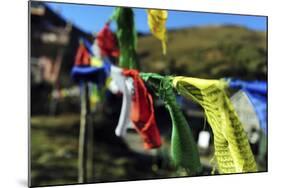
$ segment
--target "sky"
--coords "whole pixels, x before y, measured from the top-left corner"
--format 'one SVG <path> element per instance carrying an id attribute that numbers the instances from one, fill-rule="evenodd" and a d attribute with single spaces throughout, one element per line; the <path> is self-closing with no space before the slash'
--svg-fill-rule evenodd
<path id="1" fill-rule="evenodd" d="M 208 13 L 198 12 L 180 11 L 176 11 L 168 10 L 168 19 L 166 25 L 168 29 L 183 28 L 196 26 L 217 25 L 227 25 L 225 24 L 237 25 L 246 27 L 250 29 L 261 31 L 266 31 L 267 27 L 267 22 L 266 17 L 262 16 L 248 16 L 244 15 L 224 14 Z M 46 3 L 50 8 L 59 13 L 67 20 L 71 22 L 83 30 L 90 33 L 95 33 L 101 30 L 106 22 L 112 14 L 114 7 L 105 6 L 85 5 L 74 4 L 60 3 Z M 149 28 L 147 22 L 147 18 L 146 9 L 134 8 L 136 30 L 140 32 L 149 33 Z M 115 30 L 117 25 L 111 25 L 112 29 Z"/>

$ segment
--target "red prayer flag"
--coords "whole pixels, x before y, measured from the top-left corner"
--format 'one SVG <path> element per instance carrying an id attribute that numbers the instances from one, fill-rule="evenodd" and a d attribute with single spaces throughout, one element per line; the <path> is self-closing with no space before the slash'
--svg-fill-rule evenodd
<path id="1" fill-rule="evenodd" d="M 78 47 L 77 53 L 75 59 L 75 66 L 89 66 L 90 64 L 91 55 L 90 54 L 87 50 L 85 46 L 83 44 L 79 44 L 81 45 Z"/>
<path id="2" fill-rule="evenodd" d="M 123 70 L 123 74 L 126 76 L 129 76 L 133 78 L 134 82 L 134 93 L 132 97 L 132 104 L 131 119 L 134 124 L 137 131 L 140 135 L 144 141 L 144 147 L 147 149 L 156 148 L 160 147 L 162 143 L 159 131 L 156 122 L 155 118 L 154 113 L 153 99 L 150 93 L 148 92 L 146 87 L 142 79 L 140 78 L 139 73 L 137 70 Z"/>
<path id="3" fill-rule="evenodd" d="M 118 49 L 116 37 L 112 31 L 110 30 L 109 23 L 107 23 L 102 30 L 98 33 L 96 37 L 97 43 L 101 51 L 101 55 L 104 56 L 118 57 L 119 55 L 119 49 Z"/>

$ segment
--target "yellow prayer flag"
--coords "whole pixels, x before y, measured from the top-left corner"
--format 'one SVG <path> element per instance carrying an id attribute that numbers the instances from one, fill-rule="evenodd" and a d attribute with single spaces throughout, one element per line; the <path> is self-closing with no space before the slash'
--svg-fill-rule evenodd
<path id="1" fill-rule="evenodd" d="M 161 10 L 149 9 L 147 10 L 148 16 L 148 24 L 151 31 L 153 35 L 157 38 L 162 41 L 163 54 L 166 54 L 166 44 L 167 40 L 166 31 L 166 23 L 168 15 L 168 12 L 165 10 Z"/>
<path id="2" fill-rule="evenodd" d="M 227 83 L 223 80 L 211 80 L 188 77 L 183 77 L 179 76 L 173 78 L 173 86 L 180 94 L 186 98 L 190 98 L 202 106 L 208 121 L 214 134 L 215 157 L 217 162 L 220 173 L 232 173 L 253 172 L 257 172 L 257 166 L 248 139 L 247 135 L 241 122 L 229 98 L 226 93 L 226 89 Z"/>
<path id="3" fill-rule="evenodd" d="M 91 65 L 91 66 L 99 68 L 100 67 L 102 67 L 103 63 L 101 59 L 96 57 L 91 57 L 91 63 L 90 61 Z"/>

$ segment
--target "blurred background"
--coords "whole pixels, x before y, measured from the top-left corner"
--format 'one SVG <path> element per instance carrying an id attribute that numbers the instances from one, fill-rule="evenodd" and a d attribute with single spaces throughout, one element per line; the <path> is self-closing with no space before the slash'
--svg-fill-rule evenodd
<path id="1" fill-rule="evenodd" d="M 77 183 L 77 166 L 80 117 L 80 92 L 78 84 L 72 80 L 70 75 L 81 36 L 93 42 L 95 34 L 101 30 L 113 12 L 114 7 L 57 3 L 30 2 L 30 47 L 31 121 L 31 182 L 32 186 L 43 185 L 72 184 Z M 159 73 L 163 75 L 178 75 L 202 78 L 210 78 L 219 79 L 225 77 L 232 77 L 244 80 L 260 80 L 267 81 L 267 17 L 176 11 L 169 11 L 167 25 L 168 33 L 167 56 L 162 55 L 161 43 L 150 34 L 147 22 L 146 10 L 134 8 L 136 29 L 138 33 L 138 45 L 137 52 L 141 71 Z M 107 91 L 106 97 L 91 99 L 91 112 L 90 121 L 93 127 L 93 142 L 91 148 L 92 153 L 88 171 L 91 176 L 87 182 L 102 182 L 162 178 L 186 176 L 185 172 L 174 168 L 170 159 L 171 120 L 163 102 L 155 98 L 155 116 L 164 144 L 160 149 L 147 150 L 143 149 L 142 141 L 134 129 L 130 129 L 128 136 L 124 140 L 115 136 L 114 130 L 118 122 L 122 100 L 122 96 L 112 94 Z M 194 137 L 199 147 L 201 163 L 205 166 L 201 175 L 211 175 L 212 167 L 210 161 L 213 156 L 213 146 L 212 133 L 201 108 L 193 102 L 179 98 L 178 102 L 193 132 Z M 259 171 L 267 171 L 267 138 L 257 129 L 255 133 L 248 131 L 250 143 L 258 165 Z M 237 111 L 247 130 L 254 130 L 248 127 L 259 128 L 259 123 L 253 109 L 245 97 L 241 95 L 235 98 Z M 111 23 L 111 29 L 115 32 L 116 26 Z"/>

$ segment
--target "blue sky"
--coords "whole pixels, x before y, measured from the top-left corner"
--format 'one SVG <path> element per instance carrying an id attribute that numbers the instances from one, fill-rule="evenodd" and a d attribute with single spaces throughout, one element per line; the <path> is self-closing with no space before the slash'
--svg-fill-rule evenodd
<path id="1" fill-rule="evenodd" d="M 230 24 L 243 26 L 253 30 L 266 31 L 266 17 L 256 16 L 250 16 L 234 15 L 226 14 L 204 13 L 198 12 L 176 11 L 169 11 L 169 14 L 167 22 L 167 28 L 169 29 L 189 27 L 195 26 L 216 25 Z M 100 6 L 88 5 L 68 4 L 60 3 L 47 3 L 47 5 L 57 12 L 59 12 L 67 20 L 73 23 L 85 31 L 92 33 L 93 32 L 97 32 L 103 27 L 105 23 L 111 15 L 115 7 Z M 141 32 L 148 32 L 149 30 L 147 23 L 147 17 L 145 9 L 140 9 L 134 8 L 135 19 L 136 29 Z M 117 27 L 113 24 L 112 28 L 113 30 Z"/>

